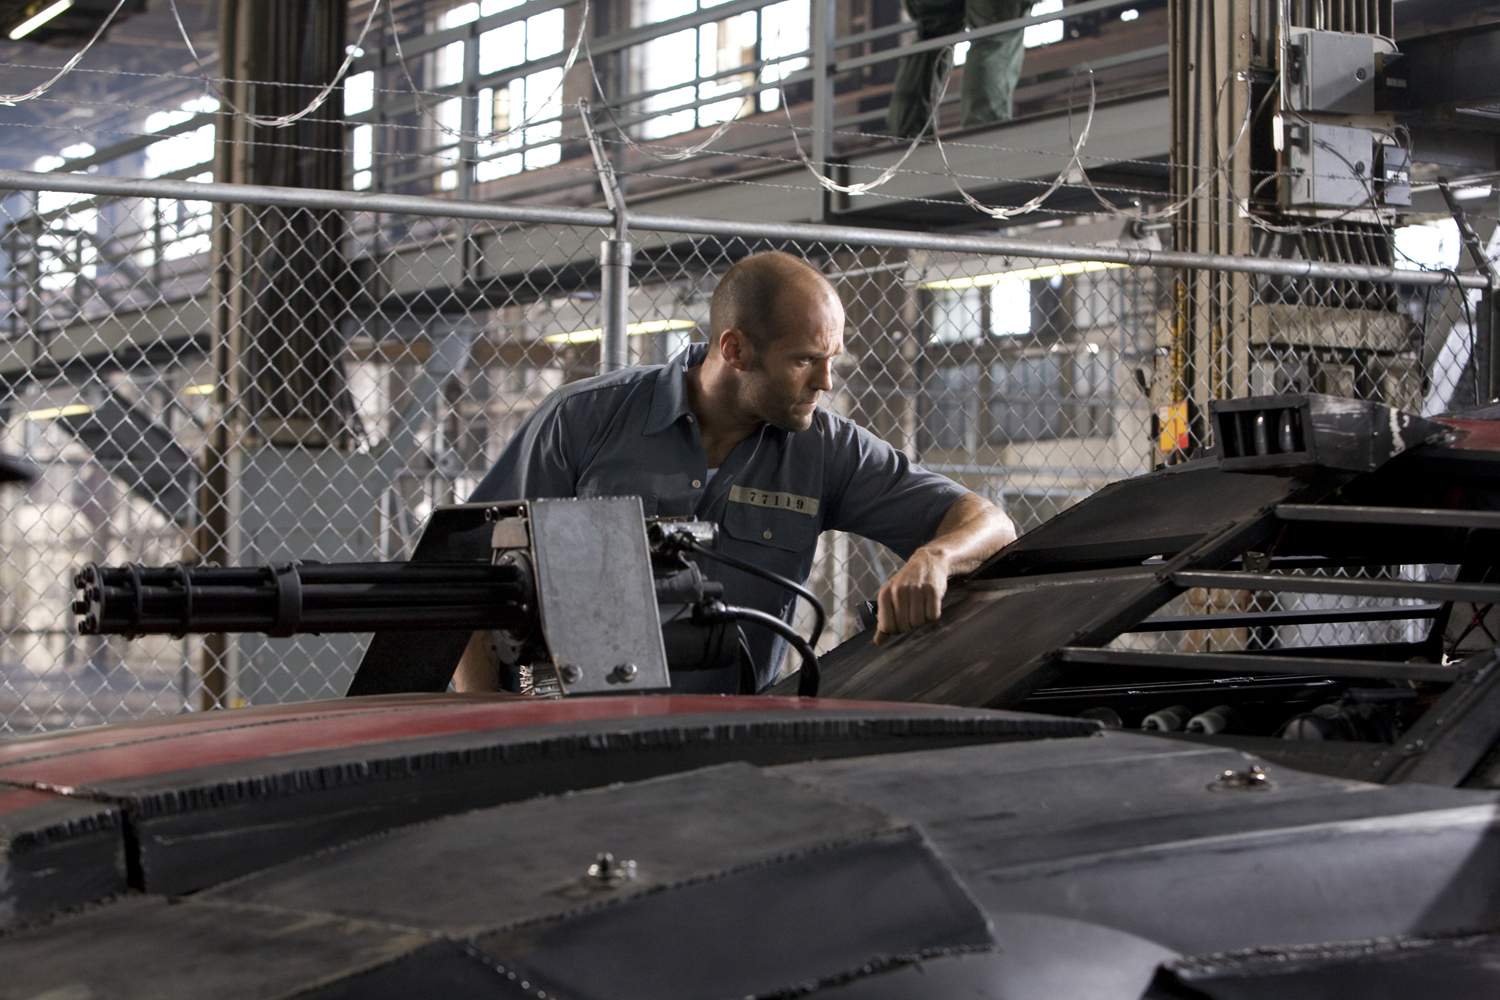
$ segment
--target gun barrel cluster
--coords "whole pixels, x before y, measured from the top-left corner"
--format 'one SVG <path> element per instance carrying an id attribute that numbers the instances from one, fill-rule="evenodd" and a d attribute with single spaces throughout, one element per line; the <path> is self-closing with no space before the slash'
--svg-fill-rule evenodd
<path id="1" fill-rule="evenodd" d="M 73 580 L 79 594 L 72 607 L 79 620 L 79 633 L 137 635 L 215 632 L 258 632 L 283 636 L 304 633 L 364 632 L 387 628 L 414 630 L 524 627 L 530 617 L 530 579 L 522 567 L 469 562 L 435 563 L 383 562 L 328 564 L 292 562 L 248 567 L 220 567 L 177 564 L 159 567 L 87 565 Z"/>

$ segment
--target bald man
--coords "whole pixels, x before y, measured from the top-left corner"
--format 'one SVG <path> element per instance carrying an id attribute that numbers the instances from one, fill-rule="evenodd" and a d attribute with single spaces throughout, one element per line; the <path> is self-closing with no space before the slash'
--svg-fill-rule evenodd
<path id="1" fill-rule="evenodd" d="M 477 501 L 550 497 L 638 495 L 648 516 L 691 516 L 720 525 L 720 550 L 802 583 L 808 578 L 818 537 L 825 530 L 849 531 L 884 543 L 906 560 L 878 592 L 877 642 L 938 619 L 949 576 L 970 571 L 1015 538 L 1014 525 L 998 508 L 943 476 L 912 464 L 902 452 L 817 404 L 832 387 L 832 367 L 843 348 L 844 309 L 833 287 L 817 269 L 793 255 L 768 251 L 741 259 L 720 280 L 711 301 L 709 343 L 693 345 L 666 365 L 630 368 L 569 384 L 550 394 L 517 433 L 470 499 Z M 715 565 L 728 604 L 754 607 L 790 621 L 794 596 L 758 577 Z M 763 690 L 774 681 L 784 643 L 766 629 L 744 629 L 753 678 L 719 683 L 719 690 Z M 455 677 L 460 690 L 494 690 L 497 667 L 481 634 L 474 637 Z"/>

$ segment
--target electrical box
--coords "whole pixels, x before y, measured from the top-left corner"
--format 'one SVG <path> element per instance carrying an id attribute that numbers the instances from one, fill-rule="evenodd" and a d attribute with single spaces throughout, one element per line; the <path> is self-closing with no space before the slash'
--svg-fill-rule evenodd
<path id="1" fill-rule="evenodd" d="M 1373 183 L 1374 133 L 1366 129 L 1317 124 L 1303 124 L 1288 130 L 1290 141 L 1287 151 L 1287 164 L 1291 175 L 1285 188 L 1287 208 L 1338 208 L 1375 207 L 1371 202 Z"/>
<path id="2" fill-rule="evenodd" d="M 1374 112 L 1376 39 L 1371 35 L 1303 29 L 1290 32 L 1288 40 L 1292 86 L 1288 86 L 1288 98 L 1293 110 L 1316 113 L 1368 114 Z"/>

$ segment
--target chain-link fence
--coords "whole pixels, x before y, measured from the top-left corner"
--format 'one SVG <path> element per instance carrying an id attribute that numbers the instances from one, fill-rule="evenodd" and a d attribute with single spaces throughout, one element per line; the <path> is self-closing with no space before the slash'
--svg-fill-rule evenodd
<path id="1" fill-rule="evenodd" d="M 214 203 L 162 196 L 186 187 L 96 181 L 74 191 L 15 192 L 3 202 L 0 242 L 7 273 L 0 316 L 0 450 L 25 453 L 44 473 L 34 486 L 0 495 L 0 726 L 11 732 L 122 720 L 143 714 L 341 696 L 365 637 L 196 637 L 129 641 L 78 636 L 70 608 L 72 575 L 83 563 L 403 559 L 433 506 L 464 500 L 521 421 L 553 387 L 597 372 L 605 329 L 598 260 L 604 213 L 510 210 L 403 199 L 302 192 L 270 207 L 213 188 Z M 1179 401 L 1234 394 L 1310 390 L 1377 399 L 1428 414 L 1489 397 L 1472 317 L 1480 293 L 1433 274 L 1358 272 L 1359 280 L 1168 266 L 1146 248 L 1050 252 L 995 240 L 671 220 L 636 220 L 626 334 L 632 361 L 658 364 L 704 333 L 716 278 L 744 254 L 776 246 L 806 256 L 835 282 L 847 307 L 846 349 L 828 405 L 1006 508 L 1023 532 L 1107 483 L 1198 452 L 1205 445 L 1202 415 Z M 858 628 L 854 610 L 898 564 L 888 550 L 861 538 L 829 534 L 822 540 L 812 583 L 830 608 L 829 643 Z"/>

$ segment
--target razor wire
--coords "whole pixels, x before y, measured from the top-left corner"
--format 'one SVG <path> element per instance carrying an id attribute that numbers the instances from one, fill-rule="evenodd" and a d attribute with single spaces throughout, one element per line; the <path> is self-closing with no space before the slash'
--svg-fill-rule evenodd
<path id="1" fill-rule="evenodd" d="M 104 34 L 127 0 L 118 0 L 85 45 L 58 67 L 51 77 L 27 91 L 17 94 L 0 95 L 0 105 L 16 105 L 36 99 L 47 92 L 58 82 L 73 71 Z"/>
<path id="2" fill-rule="evenodd" d="M 517 427 L 553 388 L 598 370 L 601 330 L 597 227 L 455 217 L 479 213 L 440 199 L 393 199 L 367 211 L 306 191 L 295 206 L 196 200 L 182 197 L 15 191 L 0 204 L 0 375 L 0 450 L 25 453 L 44 473 L 37 485 L 0 494 L 0 732 L 25 732 L 197 709 L 339 697 L 358 659 L 362 637 L 124 639 L 79 637 L 69 608 L 71 576 L 83 563 L 403 559 L 434 506 L 464 500 Z M 1182 458 L 1164 444 L 1163 405 L 1212 395 L 1317 391 L 1382 401 L 1423 415 L 1473 405 L 1481 356 L 1464 290 L 1415 274 L 1410 282 L 1245 274 L 1202 267 L 1081 259 L 1076 251 L 990 252 L 965 239 L 889 233 L 881 242 L 808 226 L 784 237 L 745 235 L 732 223 L 698 219 L 692 234 L 631 220 L 636 249 L 627 330 L 632 362 L 660 363 L 704 332 L 714 281 L 744 254 L 773 247 L 802 254 L 829 275 L 847 305 L 846 349 L 828 405 L 1008 510 L 1024 531 L 1113 481 Z M 900 563 L 890 551 L 859 537 L 829 533 L 821 541 L 810 583 L 831 610 L 825 647 L 859 630 L 859 606 Z M 1222 644 L 1349 640 L 1351 625 L 1338 634 L 1209 635 Z M 222 300 L 212 288 L 215 243 L 254 249 L 228 272 Z M 1238 318 L 1221 344 L 1211 323 L 1189 344 L 1198 311 L 1227 308 Z M 1223 594 L 1184 598 L 1189 611 L 1222 608 Z M 1204 422 L 1185 427 L 1192 452 L 1210 443 Z M 216 362 L 215 343 L 241 344 L 228 366 Z M 1198 354 L 1196 364 L 1174 365 L 1177 350 Z M 207 523 L 233 530 L 210 539 Z"/>
<path id="3" fill-rule="evenodd" d="M 735 118 L 719 123 L 710 135 L 715 141 L 732 128 L 824 134 L 832 139 L 853 139 L 879 143 L 909 143 L 911 138 L 868 129 L 789 126 L 783 122 Z M 73 72 L 142 80 L 176 79 L 195 83 L 236 84 L 297 89 L 321 88 L 327 85 L 219 76 L 149 73 L 78 66 Z M 740 150 L 711 149 L 711 143 L 673 144 L 667 136 L 644 143 L 625 137 L 601 141 L 657 150 L 663 160 L 674 161 L 711 151 L 713 155 L 800 164 L 796 157 L 760 156 Z M 1207 197 L 1206 185 L 1225 168 L 1182 163 L 1171 159 L 1142 159 L 1079 149 L 1077 159 L 1117 165 L 1194 170 L 1209 176 L 1195 190 Z M 943 139 L 945 148 L 1026 155 L 1054 159 L 1059 153 L 1054 149 L 1011 145 L 968 137 Z M 64 99 L 38 96 L 33 101 L 80 108 L 106 107 L 137 112 L 180 112 L 176 105 L 143 104 L 126 100 L 97 101 L 75 96 Z M 37 123 L 0 122 L 0 126 L 71 131 L 85 138 L 90 132 L 127 139 L 150 137 L 156 133 L 138 128 L 52 125 Z M 418 122 L 368 120 L 360 115 L 343 115 L 333 118 L 308 118 L 313 123 L 363 126 L 399 132 L 418 132 L 432 126 Z M 441 98 L 446 101 L 478 101 L 477 95 L 401 87 L 372 87 L 374 93 Z M 1159 190 L 1100 184 L 1096 190 L 1163 198 Z M 957 172 L 960 179 L 997 180 L 1043 185 L 1047 182 L 1027 177 L 1001 177 Z M 57 66 L 0 60 L 0 68 L 57 71 Z M 1256 168 L 1250 174 L 1261 183 L 1291 175 L 1291 172 Z M 1452 178 L 1454 186 L 1481 185 L 1494 178 L 1489 174 Z M 435 151 L 397 153 L 377 151 L 374 155 L 405 159 L 431 157 Z M 609 110 L 643 100 L 639 95 L 626 95 L 609 101 Z M 319 150 L 320 148 L 267 141 L 259 144 L 297 150 Z M 1232 195 L 1215 196 L 1236 206 L 1244 203 Z M 555 141 L 582 140 L 582 135 L 562 134 Z M 1340 177 L 1344 174 L 1305 173 L 1308 177 Z M 625 129 L 637 127 L 647 119 L 620 125 Z M 536 119 L 531 124 L 550 124 L 559 119 Z M 1494 214 L 1474 213 L 1474 218 L 1495 219 Z M 463 162 L 473 163 L 483 158 L 470 155 Z M 1062 186 L 1088 188 L 1082 181 Z M 778 85 L 765 85 L 764 90 L 780 90 Z M 253 140 L 233 140 L 248 145 L 257 145 Z M 675 109 L 669 108 L 653 114 L 671 114 Z M 813 159 L 814 166 L 833 166 Z M 935 144 L 931 139 L 922 138 L 921 144 Z M 901 172 L 934 173 L 914 170 Z"/>
<path id="4" fill-rule="evenodd" d="M 1095 100 L 1094 76 L 1090 70 L 1088 107 L 1084 127 L 1072 145 L 1071 155 L 1052 181 L 1023 176 L 981 176 L 955 169 L 947 154 L 947 147 L 1019 152 L 1056 159 L 1060 154 L 1056 149 L 1015 149 L 1001 145 L 942 139 L 939 128 L 942 99 L 934 101 L 927 130 L 932 135 L 898 139 L 905 147 L 897 161 L 878 169 L 878 177 L 844 184 L 833 180 L 827 172 L 836 164 L 811 160 L 802 144 L 800 132 L 825 132 L 830 142 L 837 137 L 856 137 L 872 141 L 890 141 L 896 138 L 869 131 L 831 128 L 807 129 L 790 119 L 790 100 L 779 101 L 786 123 L 743 120 L 742 115 L 752 94 L 745 93 L 734 116 L 719 123 L 705 139 L 685 145 L 658 142 L 644 143 L 632 136 L 630 127 L 615 121 L 617 137 L 606 139 L 659 161 L 680 162 L 704 154 L 754 162 L 800 164 L 823 189 L 852 196 L 869 194 L 897 175 L 942 175 L 949 181 L 955 195 L 977 213 L 1002 221 L 1044 210 L 1053 215 L 1080 215 L 1080 210 L 1045 206 L 1050 195 L 1063 188 L 1083 188 L 1098 199 L 1104 211 L 1140 221 L 1169 217 L 1185 200 L 1135 211 L 1113 204 L 1105 193 L 1140 200 L 1160 199 L 1163 193 L 1147 188 L 1094 184 L 1084 163 L 1091 160 L 1161 166 L 1159 162 L 1117 158 L 1088 152 L 1087 143 Z M 421 89 L 405 54 L 389 6 L 386 13 L 398 68 L 407 88 L 379 88 L 382 92 L 403 93 L 413 98 L 414 121 L 364 121 L 344 116 L 312 120 L 383 130 L 430 129 L 469 145 L 494 144 L 494 140 L 512 137 L 540 124 L 560 129 L 565 108 L 551 110 L 568 72 L 582 53 L 595 86 L 603 93 L 588 41 L 589 7 L 584 1 L 572 45 L 561 56 L 563 69 L 550 94 L 517 124 L 487 132 L 469 133 L 446 125 L 423 98 L 424 94 L 446 100 L 480 100 L 479 94 L 451 94 Z M 515 150 L 468 151 L 441 146 L 428 149 L 371 149 L 368 157 L 390 163 L 432 159 L 431 177 L 446 176 L 453 168 L 474 170 L 479 164 L 513 155 Z M 789 155 L 711 148 L 730 128 L 740 126 L 776 129 L 790 139 Z M 284 125 L 309 116 L 323 104 L 349 72 L 359 47 L 357 42 L 348 52 L 334 79 L 325 84 L 274 84 L 318 88 L 308 104 L 298 112 L 272 120 L 249 115 L 250 120 L 267 125 Z M 1042 188 L 1040 192 L 1016 205 L 990 205 L 974 197 L 965 185 L 974 180 Z M 915 151 L 929 141 L 934 145 L 942 166 L 940 172 L 904 166 Z M 140 130 L 103 127 L 92 129 L 79 125 L 72 130 L 81 137 L 106 134 L 138 139 L 151 134 Z M 1224 168 L 1222 164 L 1197 168 L 1202 173 L 1189 197 L 1204 195 Z M 197 63 L 202 63 L 174 2 L 171 7 L 174 23 Z M 306 151 L 309 147 L 254 139 L 215 139 Z M 179 78 L 200 81 L 210 92 L 219 93 L 221 80 L 205 73 Z M 675 177 L 655 171 L 619 168 L 619 174 L 666 180 Z M 367 12 L 358 38 L 366 37 L 382 3 L 375 0 Z M 552 169 L 581 179 L 588 174 L 587 168 L 557 164 Z M 554 147 L 582 137 L 558 133 L 543 142 Z M 1233 207 L 1245 212 L 1245 202 L 1229 192 L 1209 196 L 1234 202 Z M 1249 109 L 1231 150 L 1229 160 L 1247 132 Z M 1255 172 L 1255 176 L 1265 173 L 1256 189 L 1281 176 L 1280 172 Z M 948 72 L 934 80 L 934 87 L 946 94 Z M 686 183 L 716 183 L 721 181 L 690 176 L 679 178 Z M 53 127 L 36 123 L 0 123 L 5 126 L 35 128 Z M 754 88 L 759 91 L 784 89 L 785 82 Z M 607 100 L 599 106 L 613 119 L 613 105 Z M 1220 84 L 1216 105 L 1231 80 L 1227 79 Z M 244 110 L 225 105 L 233 115 L 246 117 Z M 1332 231 L 1334 220 L 1314 224 Z M 462 40 L 463 45 L 476 44 L 477 36 Z M 624 103 L 643 99 L 626 95 Z M 130 110 L 146 110 L 124 103 Z M 669 115 L 673 108 L 655 112 Z M 864 169 L 856 163 L 846 169 Z M 1263 228 L 1271 225 L 1256 219 Z"/>
<path id="5" fill-rule="evenodd" d="M 963 181 L 997 183 L 1045 189 L 1017 208 L 978 205 L 977 210 L 1006 219 L 1040 209 L 1047 195 L 1063 188 L 1087 190 L 1100 200 L 1102 208 L 1110 205 L 1103 192 L 1139 199 L 1164 196 L 1154 189 L 1094 182 L 1081 166 L 1081 143 L 1075 142 L 1074 155 L 1066 169 L 1051 181 L 1036 177 L 955 170 L 950 163 L 942 170 L 903 167 L 899 164 L 917 147 L 909 146 L 898 163 L 884 168 L 842 163 L 848 170 L 882 170 L 877 181 L 835 186 L 839 189 L 880 199 L 893 197 L 872 189 L 896 174 L 919 178 L 945 178 L 954 183 L 958 198 L 933 198 L 912 194 L 894 196 L 896 200 L 948 205 L 963 203 L 975 208 L 977 203 L 964 197 Z M 375 149 L 368 156 L 389 163 L 438 163 L 427 175 L 431 176 L 533 148 L 529 145 L 488 155 L 455 154 L 451 159 L 440 159 L 441 150 L 396 151 Z M 742 184 L 776 190 L 815 190 L 805 186 L 719 174 L 700 176 L 626 166 L 618 174 L 698 185 Z M 645 145 L 626 136 L 599 136 L 607 144 L 638 150 L 664 163 L 689 159 L 708 151 L 704 141 L 682 148 L 658 141 Z M 818 165 L 833 166 L 830 162 L 808 160 L 805 151 L 797 157 L 728 149 L 714 149 L 710 154 L 753 164 L 805 166 L 819 177 Z M 1358 232 L 1335 224 L 1341 219 L 1356 214 L 1358 209 L 1345 209 L 1337 217 L 1303 225 L 1275 225 L 1254 217 L 1255 227 L 1271 233 L 1300 234 L 1316 231 L 1335 235 Z M 214 136 L 211 144 L 303 152 L 340 152 L 338 148 L 268 139 L 225 138 Z M 1150 212 L 1134 212 L 1114 206 L 1103 210 L 1133 222 L 1167 217 L 1184 202 L 1180 200 Z M 81 135 L 110 135 L 130 139 L 151 139 L 159 133 L 137 129 L 79 128 L 73 129 Z M 564 162 L 544 168 L 553 173 L 581 178 L 594 176 L 593 166 Z M 539 141 L 540 146 L 587 141 L 584 133 L 559 132 Z M 1045 206 L 1047 215 L 1079 217 L 1096 215 L 1098 210 Z M 1245 213 L 1252 211 L 1248 200 L 1228 192 L 1214 197 Z M 1201 193 L 1220 173 L 1222 166 L 1204 169 L 1205 177 L 1194 189 Z M 0 122 L 0 128 L 52 129 L 56 127 L 32 123 Z M 1266 171 L 1258 187 L 1286 175 L 1281 171 Z M 1472 219 L 1494 220 L 1495 216 L 1480 211 L 1469 214 Z M 384 128 L 421 129 L 418 125 L 385 123 Z M 787 127 L 792 144 L 804 127 Z M 1057 151 L 1021 150 L 1039 155 L 1058 156 Z M 66 160 L 55 172 L 67 172 L 70 165 Z M 158 141 L 169 142 L 173 136 L 162 135 Z M 542 124 L 560 124 L 555 117 Z M 975 148 L 1015 148 L 968 145 Z M 944 148 L 955 144 L 943 139 Z"/>

